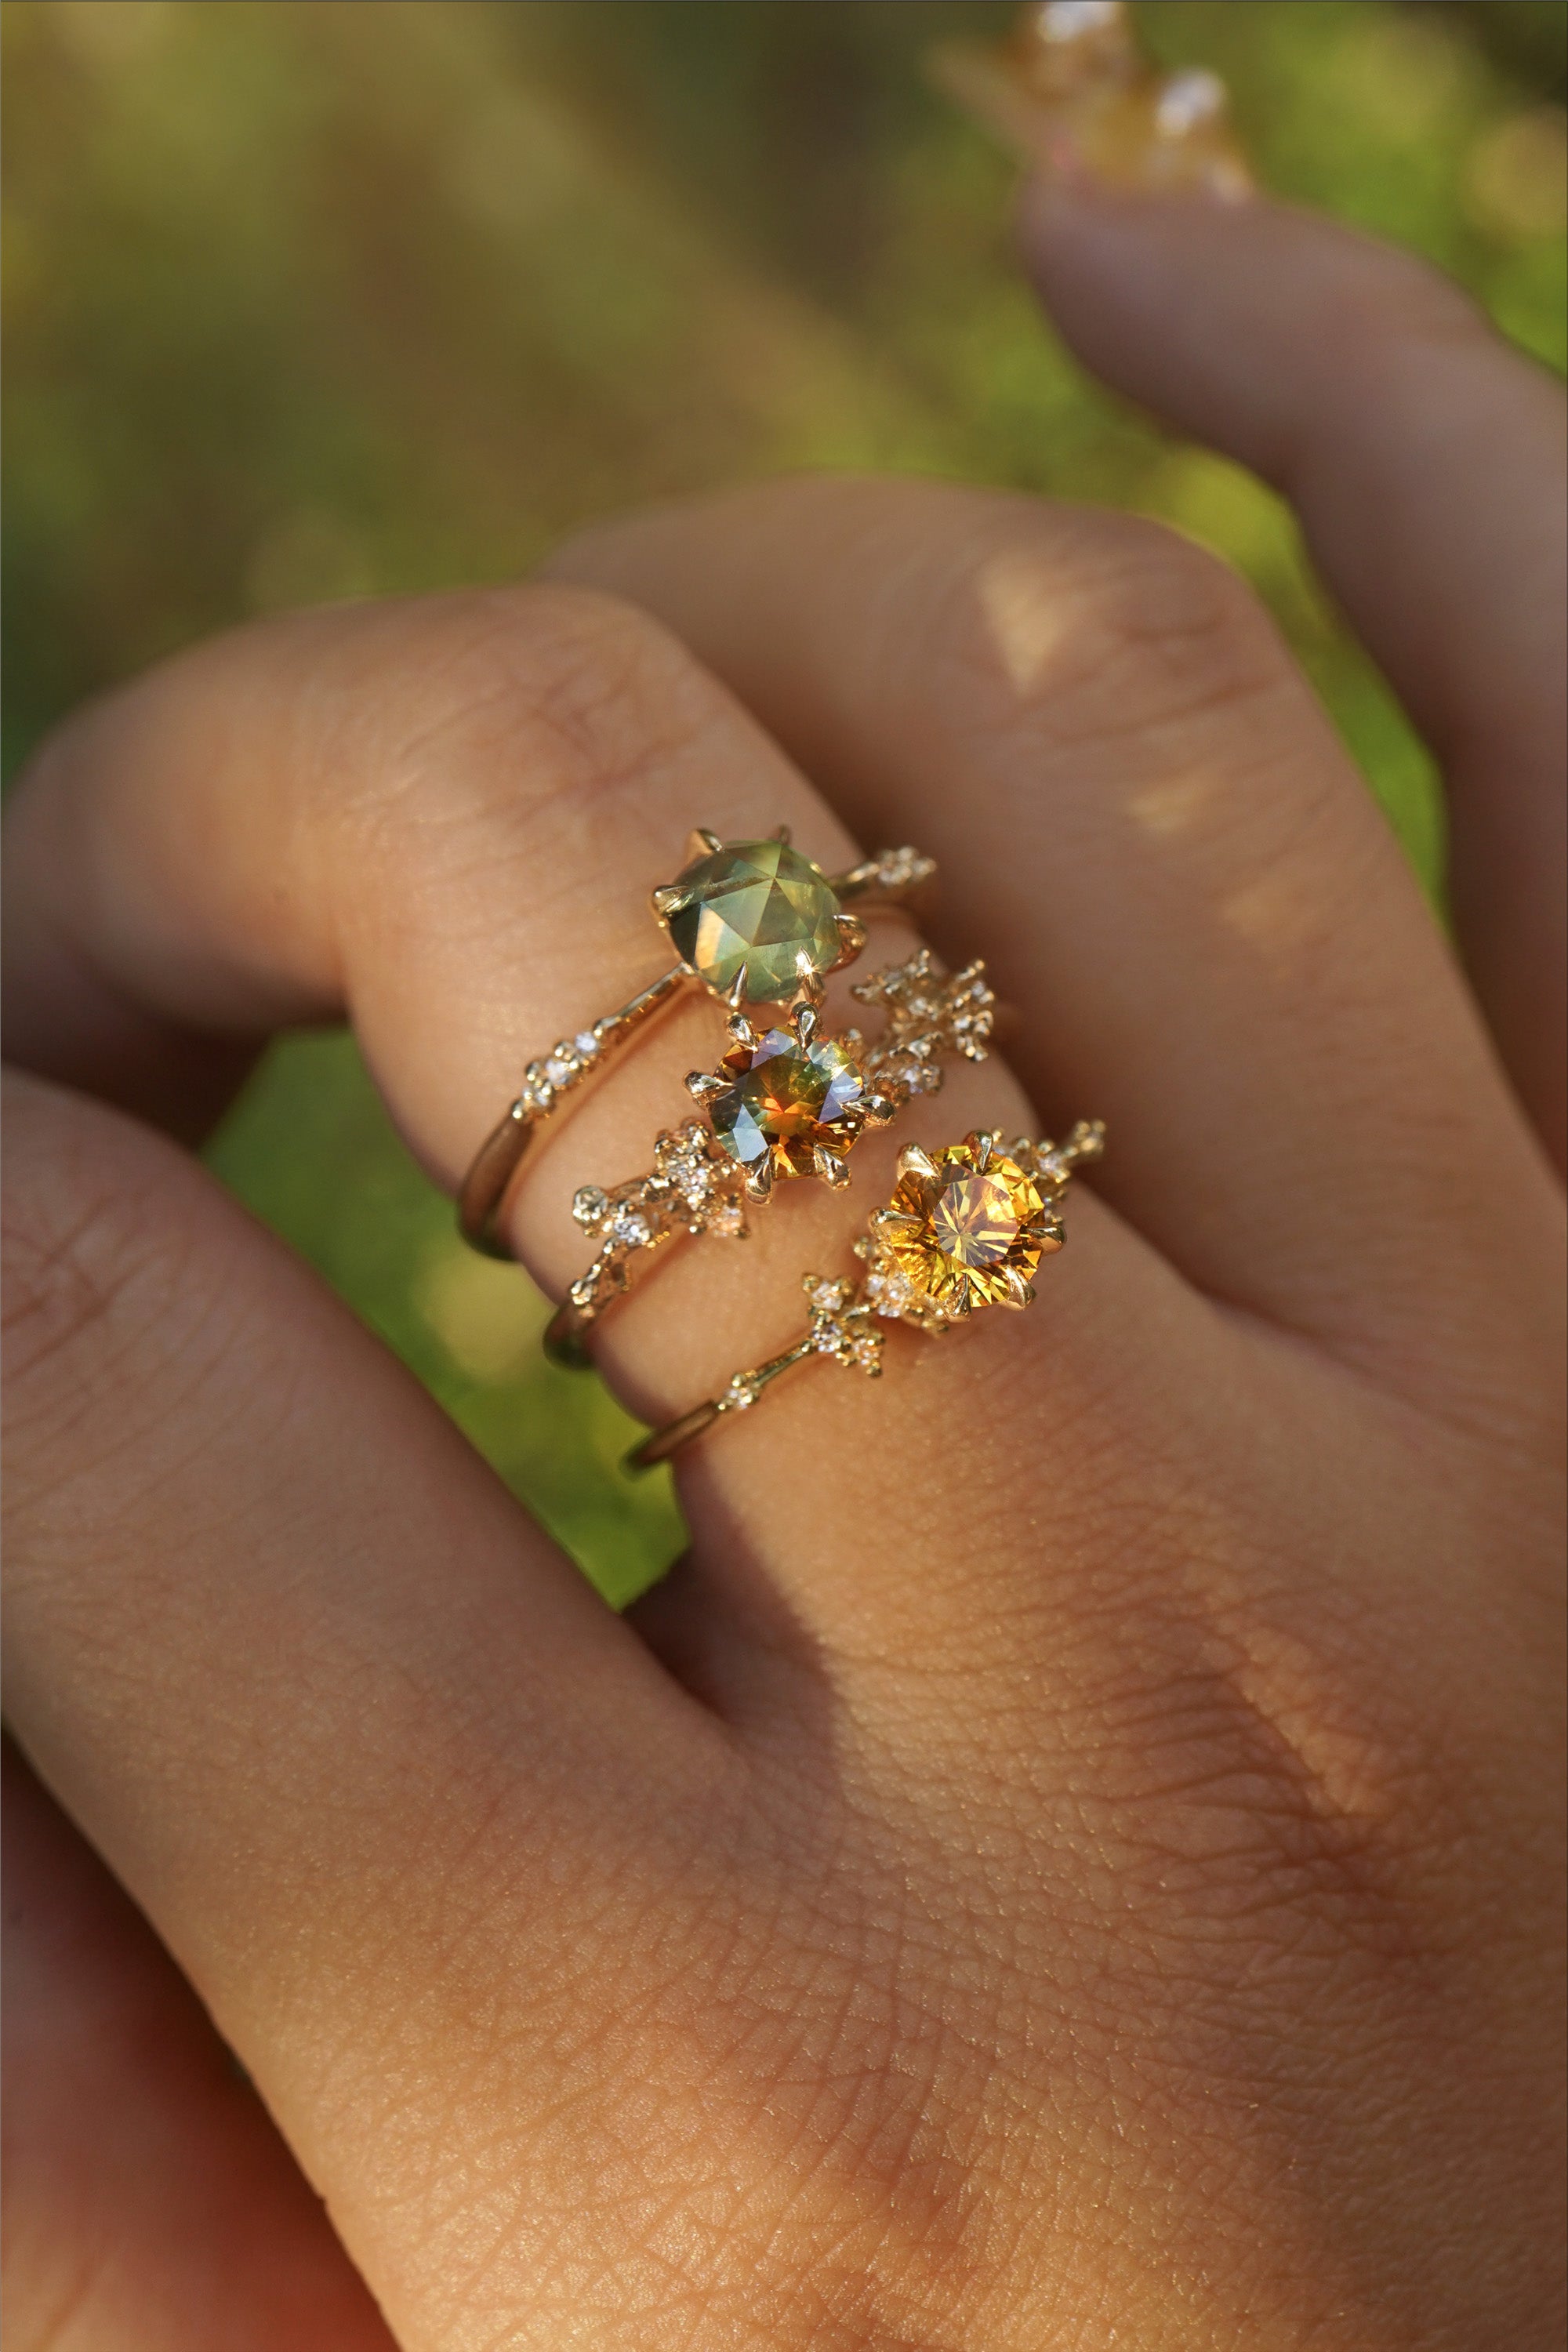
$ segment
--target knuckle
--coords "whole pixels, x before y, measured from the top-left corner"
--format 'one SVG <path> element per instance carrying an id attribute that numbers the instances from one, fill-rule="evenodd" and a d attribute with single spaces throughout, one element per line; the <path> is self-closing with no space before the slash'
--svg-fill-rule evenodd
<path id="1" fill-rule="evenodd" d="M 451 595 L 416 607 L 415 635 L 390 696 L 374 719 L 379 739 L 373 758 L 318 760 L 317 774 L 357 778 L 339 809 L 361 846 L 396 844 L 401 857 L 411 821 L 419 830 L 422 855 L 430 848 L 429 832 L 458 844 L 496 835 L 499 824 L 522 843 L 542 822 L 588 834 L 609 819 L 633 818 L 661 761 L 710 723 L 719 702 L 718 692 L 676 639 L 636 608 L 608 595 L 565 586 L 527 584 Z"/>
<path id="2" fill-rule="evenodd" d="M 1140 841 L 1203 891 L 1227 891 L 1280 872 L 1315 873 L 1320 853 L 1342 870 L 1381 869 L 1382 828 L 1260 599 L 1230 566 L 1173 530 L 1142 518 L 1017 507 L 983 536 L 940 620 L 934 666 L 956 727 L 983 746 L 1011 803 L 1091 848 Z"/>
<path id="3" fill-rule="evenodd" d="M 1061 519 L 1020 507 L 977 552 L 942 626 L 942 667 L 956 674 L 983 727 L 1058 751 L 1162 732 L 1229 713 L 1254 698 L 1276 694 L 1292 674 L 1271 620 L 1248 585 L 1224 562 L 1173 530 L 1143 519 L 1085 513 Z"/>

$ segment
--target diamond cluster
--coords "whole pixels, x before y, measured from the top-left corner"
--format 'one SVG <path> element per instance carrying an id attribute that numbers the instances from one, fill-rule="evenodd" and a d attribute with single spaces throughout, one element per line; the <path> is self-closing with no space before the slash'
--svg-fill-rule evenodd
<path id="1" fill-rule="evenodd" d="M 846 1156 L 867 1128 L 885 1123 L 914 1096 L 940 1089 L 944 1052 L 983 1061 L 988 1052 L 995 1002 L 978 961 L 950 977 L 923 948 L 905 961 L 861 982 L 854 993 L 888 1013 L 882 1034 L 868 1046 L 854 1028 L 834 1038 L 818 1034 L 814 1009 L 798 1004 L 787 1025 L 757 1032 L 742 1012 L 731 1018 L 731 1048 L 713 1074 L 693 1074 L 689 1084 L 709 1116 L 658 1139 L 651 1172 L 607 1190 L 587 1186 L 574 1197 L 574 1216 L 598 1243 L 597 1255 L 569 1290 L 578 1318 L 589 1322 L 628 1286 L 630 1259 L 683 1232 L 743 1237 L 747 1200 L 765 1200 L 775 1180 L 813 1175 L 835 1186 L 848 1181 Z"/>
<path id="2" fill-rule="evenodd" d="M 655 1247 L 680 1232 L 709 1232 L 722 1237 L 743 1237 L 747 1230 L 744 1189 L 740 1171 L 719 1151 L 709 1128 L 693 1118 L 674 1132 L 662 1132 L 656 1140 L 652 1171 L 607 1191 L 595 1186 L 582 1188 L 573 1199 L 573 1218 L 599 1243 L 595 1258 L 568 1293 L 575 1308 L 590 1317 L 627 1285 L 626 1262 L 637 1252 Z"/>
<path id="3" fill-rule="evenodd" d="M 520 1102 L 528 1112 L 542 1118 L 553 1108 L 557 1097 L 577 1084 L 599 1056 L 604 1041 L 604 1024 L 578 1033 L 572 1038 L 559 1042 L 548 1055 L 527 1066 Z"/>
<path id="4" fill-rule="evenodd" d="M 986 980 L 984 961 L 977 960 L 949 977 L 929 950 L 921 949 L 904 962 L 852 984 L 851 993 L 864 1004 L 885 1007 L 888 1018 L 883 1031 L 865 1057 L 868 1076 L 900 1106 L 916 1094 L 936 1093 L 942 1082 L 940 1056 L 955 1053 L 975 1063 L 986 1059 L 994 1024 L 995 997 Z"/>

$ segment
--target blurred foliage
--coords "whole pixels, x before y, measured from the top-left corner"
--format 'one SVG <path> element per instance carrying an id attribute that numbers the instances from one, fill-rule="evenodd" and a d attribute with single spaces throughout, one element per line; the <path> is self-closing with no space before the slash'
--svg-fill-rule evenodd
<path id="1" fill-rule="evenodd" d="M 1007 257 L 1008 165 L 928 90 L 921 60 L 937 38 L 1001 30 L 1012 12 L 984 0 L 9 0 L 6 7 L 7 766 L 74 700 L 201 633 L 277 605 L 514 574 L 571 527 L 604 510 L 786 467 L 854 466 L 931 471 L 1138 508 L 1204 538 L 1247 572 L 1274 608 L 1429 882 L 1441 851 L 1427 761 L 1307 569 L 1280 505 L 1233 466 L 1176 444 L 1086 381 L 1042 325 Z M 1564 362 L 1564 29 L 1561 1 L 1155 0 L 1139 12 L 1155 51 L 1222 71 L 1267 184 L 1421 249 L 1474 289 L 1510 336 L 1553 365 Z M 385 1335 L 606 1589 L 624 1596 L 669 1558 L 679 1530 L 668 1488 L 627 1486 L 612 1469 L 629 1426 L 601 1390 L 543 1368 L 533 1346 L 541 1313 L 520 1275 L 471 1259 L 395 1139 L 347 1041 L 312 1037 L 276 1048 L 211 1150 L 212 1163 Z"/>

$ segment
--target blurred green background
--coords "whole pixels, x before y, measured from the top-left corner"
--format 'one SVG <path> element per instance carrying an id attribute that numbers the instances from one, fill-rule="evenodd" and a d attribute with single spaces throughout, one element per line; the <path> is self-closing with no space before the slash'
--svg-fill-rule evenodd
<path id="1" fill-rule="evenodd" d="M 1425 758 L 1308 572 L 1279 504 L 1232 467 L 1174 444 L 1087 382 L 1042 325 L 1007 258 L 1008 164 L 927 89 L 921 56 L 937 38 L 1001 32 L 1010 8 L 946 0 L 6 0 L 5 767 L 75 700 L 199 635 L 279 605 L 512 575 L 584 519 L 628 504 L 797 467 L 906 468 L 1103 500 L 1163 516 L 1247 572 L 1278 614 L 1428 882 L 1438 886 L 1441 832 Z M 1560 0 L 1154 0 L 1136 12 L 1157 55 L 1220 70 L 1261 175 L 1273 189 L 1408 242 L 1472 287 L 1510 335 L 1555 366 L 1564 362 L 1564 66 L 1568 10 Z M 595 1383 L 548 1370 L 536 1352 L 541 1308 L 520 1274 L 471 1257 L 393 1137 L 347 1039 L 289 1038 L 272 1051 L 210 1150 L 213 1165 L 380 1330 L 613 1598 L 626 1598 L 674 1556 L 680 1530 L 668 1486 L 616 1474 L 630 1426 Z"/>

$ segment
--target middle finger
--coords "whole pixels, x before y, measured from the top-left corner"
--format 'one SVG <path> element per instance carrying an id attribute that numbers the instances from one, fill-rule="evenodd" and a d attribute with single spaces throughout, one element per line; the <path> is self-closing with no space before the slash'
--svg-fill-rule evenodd
<path id="1" fill-rule="evenodd" d="M 634 596 L 683 635 L 829 787 L 855 823 L 877 826 L 894 807 L 943 862 L 943 908 L 961 927 L 994 926 L 997 986 L 1029 1013 L 1009 1053 L 1026 1087 L 1052 1117 L 1091 1101 L 1112 1129 L 1104 1192 L 1203 1288 L 1337 1346 L 1399 1349 L 1447 1328 L 1461 1298 L 1495 1297 L 1500 1342 L 1530 1301 L 1518 1296 L 1517 1219 L 1552 1215 L 1542 1172 L 1447 949 L 1385 824 L 1259 604 L 1226 568 L 1173 534 L 1135 519 L 926 483 L 830 480 L 771 486 L 598 529 L 555 561 L 557 574 Z"/>

